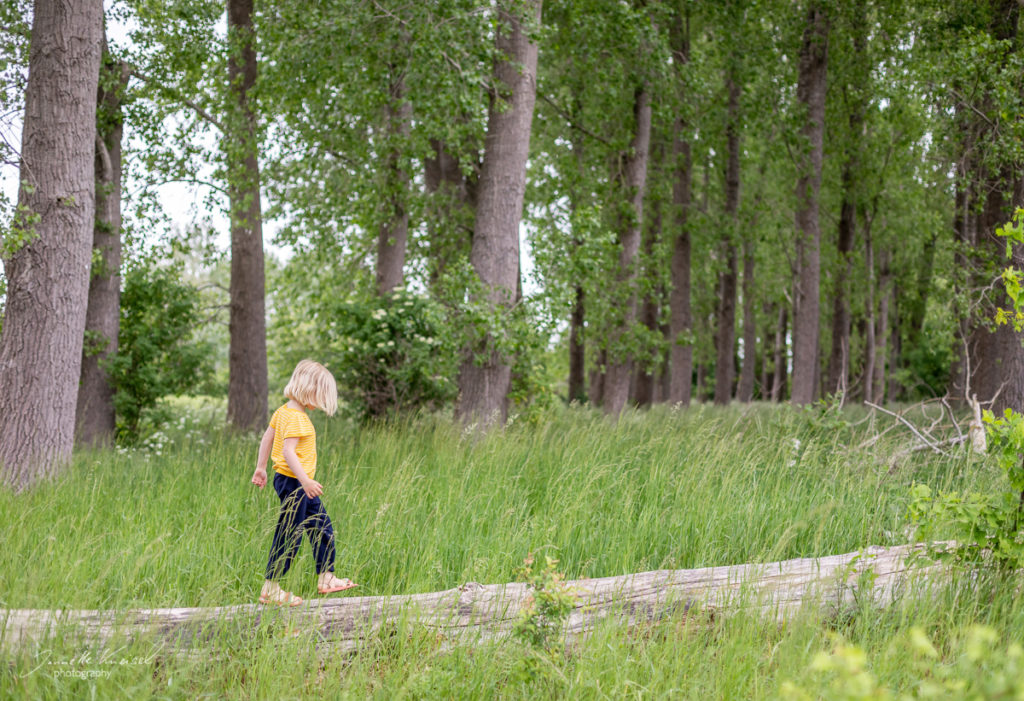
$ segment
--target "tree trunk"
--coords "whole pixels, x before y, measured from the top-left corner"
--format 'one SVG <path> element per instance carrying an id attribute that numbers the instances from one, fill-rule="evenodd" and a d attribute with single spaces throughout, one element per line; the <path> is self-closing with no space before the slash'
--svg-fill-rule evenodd
<path id="1" fill-rule="evenodd" d="M 588 386 L 588 401 L 593 406 L 599 406 L 603 404 L 606 373 L 604 369 L 607 364 L 607 351 L 604 349 L 600 349 L 597 360 L 591 371 Z"/>
<path id="2" fill-rule="evenodd" d="M 692 196 L 692 159 L 690 143 L 685 138 L 687 126 L 683 118 L 676 118 L 673 124 L 673 153 L 675 161 L 672 198 L 674 214 L 674 230 L 670 273 L 669 312 L 669 347 L 668 366 L 669 378 L 668 403 L 688 406 L 692 397 L 693 369 L 693 355 L 691 297 L 691 242 L 688 219 Z M 676 11 L 670 29 L 673 61 L 680 73 L 688 63 L 690 51 L 689 32 L 689 17 Z"/>
<path id="3" fill-rule="evenodd" d="M 635 390 L 633 401 L 638 407 L 649 407 L 655 400 L 656 390 L 655 386 L 661 363 L 648 352 L 644 362 L 638 365 L 634 384 Z M 647 230 L 644 242 L 645 274 L 650 281 L 656 280 L 656 269 L 653 261 L 654 251 L 661 237 L 662 219 L 660 202 L 653 202 L 651 208 L 650 225 Z M 644 297 L 640 312 L 640 321 L 648 330 L 652 339 L 660 332 L 658 295 L 655 285 L 651 285 Z M 659 159 L 662 149 L 658 149 Z"/>
<path id="4" fill-rule="evenodd" d="M 898 302 L 900 298 L 900 291 L 894 280 L 890 286 L 889 323 L 889 330 L 890 336 L 888 354 L 888 368 L 886 397 L 889 404 L 895 404 L 902 390 L 901 384 L 898 379 L 898 373 L 900 362 L 901 345 L 900 318 Z"/>
<path id="5" fill-rule="evenodd" d="M 738 214 L 740 181 L 739 164 L 739 109 L 740 87 L 731 70 L 726 72 L 726 87 L 728 99 L 726 131 L 727 153 L 727 162 L 725 174 L 725 216 L 729 230 L 721 245 L 726 268 L 719 273 L 718 325 L 716 337 L 715 393 L 714 402 L 719 405 L 727 405 L 732 397 L 735 356 L 735 321 L 737 286 L 737 259 L 735 238 L 738 234 Z"/>
<path id="6" fill-rule="evenodd" d="M 833 290 L 832 339 L 827 375 L 826 394 L 847 392 L 849 368 L 851 322 L 847 288 L 852 266 L 852 254 L 856 224 L 856 207 L 854 202 L 852 153 L 844 165 L 841 177 L 843 196 L 840 212 L 837 249 L 839 258 L 835 283 Z M 855 121 L 851 116 L 851 129 Z"/>
<path id="7" fill-rule="evenodd" d="M 982 318 L 974 320 L 970 331 L 971 371 L 971 392 L 982 401 L 994 400 L 990 408 L 999 417 L 1007 407 L 1017 411 L 1024 409 L 1024 338 L 1009 325 L 1001 325 L 994 331 L 989 331 L 987 322 L 995 316 L 995 305 L 1010 306 L 1001 290 L 997 300 L 985 301 L 976 311 Z M 1022 178 L 1022 162 L 1005 162 L 992 169 L 977 167 L 984 172 L 976 174 L 979 197 L 984 197 L 984 205 L 979 215 L 975 238 L 979 255 L 975 257 L 986 282 L 994 277 L 998 270 L 1009 264 L 1019 270 L 1024 268 L 1024 252 L 1019 245 L 1014 247 L 1010 262 L 1005 259 L 1006 240 L 995 235 L 996 228 L 1009 221 L 1015 209 L 1024 205 L 1024 182 Z M 1011 44 L 1016 55 L 1021 56 L 1019 37 L 1021 4 L 1015 0 L 991 0 L 991 21 L 989 32 L 994 39 Z M 987 131 L 999 128 L 986 119 L 982 129 Z M 998 261 L 991 270 L 986 259 Z"/>
<path id="8" fill-rule="evenodd" d="M 774 366 L 774 373 L 771 394 L 771 402 L 781 402 L 785 400 L 788 380 L 788 354 L 787 343 L 788 307 L 783 303 L 780 307 L 775 339 Z"/>
<path id="9" fill-rule="evenodd" d="M 451 153 L 445 143 L 436 139 L 431 139 L 432 157 L 424 159 L 424 185 L 427 196 L 427 222 L 429 246 L 429 286 L 436 290 L 451 261 L 467 253 L 471 246 L 475 204 L 475 184 L 464 176 L 459 159 Z"/>
<path id="10" fill-rule="evenodd" d="M 624 184 L 630 211 L 623 224 L 623 232 L 620 238 L 619 268 L 617 277 L 618 289 L 622 304 L 621 315 L 611 333 L 609 341 L 610 350 L 605 381 L 603 406 L 606 414 L 617 417 L 625 407 L 628 396 L 633 363 L 628 354 L 619 347 L 623 339 L 636 321 L 636 296 L 632 288 L 637 273 L 636 269 L 643 217 L 643 208 L 651 130 L 652 111 L 649 90 L 645 85 L 636 89 L 634 101 L 635 131 L 629 154 L 625 161 L 625 175 Z"/>
<path id="11" fill-rule="evenodd" d="M 743 244 L 743 324 L 744 356 L 737 393 L 737 397 L 740 402 L 748 403 L 753 400 L 756 369 L 756 325 L 754 299 L 754 264 L 753 243 L 747 238 Z"/>
<path id="12" fill-rule="evenodd" d="M 0 344 L 0 476 L 18 490 L 56 472 L 71 457 L 88 296 L 95 204 L 96 105 L 101 57 L 103 8 L 101 0 L 82 0 L 72 3 L 55 0 L 35 1 L 22 135 L 20 181 L 30 185 L 19 190 L 19 205 L 36 217 L 24 242 L 5 241 L 3 254 L 7 287 L 5 311 Z"/>
<path id="13" fill-rule="evenodd" d="M 829 26 L 824 7 L 816 0 L 811 0 L 808 7 L 807 22 L 800 51 L 797 101 L 807 112 L 806 122 L 800 131 L 808 149 L 801 155 L 800 172 L 796 187 L 797 273 L 796 298 L 794 302 L 792 402 L 799 405 L 814 401 L 818 362 L 820 301 L 819 296 L 820 274 L 820 248 L 819 199 L 823 158 L 823 141 L 827 70 L 827 50 Z"/>
<path id="14" fill-rule="evenodd" d="M 121 96 L 128 79 L 128 66 L 106 55 L 102 69 L 105 75 L 99 87 L 97 98 L 98 111 L 94 166 L 95 188 L 95 222 L 93 232 L 93 262 L 90 279 L 86 320 L 86 339 L 84 344 L 76 410 L 76 442 L 81 445 L 108 445 L 114 441 L 116 427 L 114 401 L 114 390 L 102 365 L 118 348 L 120 308 L 122 140 L 123 124 Z"/>
<path id="15" fill-rule="evenodd" d="M 230 94 L 228 128 L 224 143 L 228 172 L 228 187 L 231 227 L 231 277 L 230 281 L 228 419 L 234 428 L 246 431 L 261 429 L 266 426 L 268 393 L 265 305 L 265 288 L 258 151 L 257 117 L 249 93 L 255 86 L 257 69 L 253 23 L 253 0 L 227 0 L 228 35 L 239 48 L 228 55 L 228 73 Z"/>
<path id="16" fill-rule="evenodd" d="M 502 3 L 498 11 L 501 23 L 495 39 L 499 57 L 495 67 L 495 77 L 502 93 L 491 98 L 470 260 L 483 286 L 488 303 L 496 310 L 515 303 L 519 274 L 519 228 L 525 191 L 525 174 L 535 99 L 538 49 L 515 12 Z M 507 397 L 511 376 L 511 367 L 487 335 L 476 348 L 467 348 L 460 370 L 458 382 L 460 393 L 455 413 L 464 423 L 476 422 L 483 428 L 504 423 L 507 417 Z M 540 24 L 541 0 L 528 0 L 522 6 L 529 12 L 531 24 Z M 481 363 L 474 358 L 479 353 L 484 356 Z"/>
<path id="17" fill-rule="evenodd" d="M 972 366 L 971 391 L 983 402 L 995 399 L 990 409 L 999 417 L 1007 407 L 1019 412 L 1024 410 L 1024 337 L 1010 325 L 1002 325 L 990 332 L 983 323 L 976 323 L 971 333 Z M 995 236 L 995 229 L 1009 221 L 1015 208 L 1024 206 L 1024 182 L 1017 180 L 1014 192 L 1008 196 L 993 183 L 989 191 L 979 227 L 978 248 L 998 261 L 1000 267 L 1011 266 L 1018 270 L 1024 269 L 1024 246 L 1014 246 L 1011 260 L 1005 261 L 1006 240 Z M 995 316 L 995 303 L 982 304 L 979 314 L 989 319 Z M 1000 290 L 997 303 L 1007 309 L 1013 306 Z M 1010 168 L 1002 176 L 1010 178 Z"/>
<path id="18" fill-rule="evenodd" d="M 585 312 L 585 292 L 581 283 L 574 284 L 574 298 L 570 321 L 568 397 L 570 402 L 576 401 L 581 403 L 587 399 L 585 381 L 585 341 L 584 334 Z M 571 141 L 574 155 L 576 159 L 577 173 L 582 180 L 585 168 L 582 136 L 575 133 Z M 570 208 L 574 226 L 577 226 L 575 217 L 579 204 L 580 194 L 578 186 L 574 185 L 570 191 Z M 578 257 L 578 252 L 584 243 L 579 236 L 575 236 L 572 243 L 574 259 Z M 577 113 L 582 111 L 577 100 L 575 106 Z"/>
<path id="19" fill-rule="evenodd" d="M 865 293 L 865 361 L 861 384 L 864 388 L 864 398 L 866 402 L 875 403 L 878 399 L 874 393 L 874 387 L 875 367 L 877 359 L 875 294 L 876 282 L 873 243 L 871 229 L 872 217 L 865 217 L 864 222 L 865 257 L 865 266 L 867 273 L 867 283 Z"/>
<path id="20" fill-rule="evenodd" d="M 412 117 L 412 105 L 406 98 L 404 75 L 398 75 L 393 78 L 389 103 L 386 108 L 386 132 L 390 143 L 385 166 L 385 191 L 386 213 L 378 232 L 376 281 L 378 296 L 385 296 L 402 285 L 408 236 L 409 216 L 407 205 L 409 182 L 408 166 L 404 161 L 403 153 L 407 147 L 405 143 L 410 133 Z"/>
<path id="21" fill-rule="evenodd" d="M 884 401 L 885 393 L 888 329 L 889 319 L 889 305 L 892 282 L 888 250 L 882 250 L 880 257 L 880 270 L 878 294 L 879 298 L 879 303 L 876 327 L 874 334 L 875 346 L 873 364 L 873 374 L 871 381 L 873 401 L 877 403 Z"/>

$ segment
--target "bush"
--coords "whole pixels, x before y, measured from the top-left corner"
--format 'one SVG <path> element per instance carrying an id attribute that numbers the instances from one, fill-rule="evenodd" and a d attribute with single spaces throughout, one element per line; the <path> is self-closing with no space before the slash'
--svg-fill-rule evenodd
<path id="1" fill-rule="evenodd" d="M 457 389 L 454 380 L 458 358 L 451 335 L 445 333 L 444 314 L 440 306 L 423 296 L 399 290 L 388 296 L 325 302 L 317 313 L 327 364 L 338 380 L 343 398 L 360 418 L 375 418 L 422 408 L 436 408 L 454 399 Z"/>
<path id="2" fill-rule="evenodd" d="M 117 419 L 117 440 L 122 443 L 134 443 L 138 438 L 143 417 L 158 426 L 165 421 L 157 408 L 159 399 L 172 394 L 195 394 L 213 373 L 211 344 L 194 339 L 199 323 L 199 293 L 194 287 L 180 281 L 180 265 L 161 266 L 151 259 L 144 259 L 131 265 L 126 271 L 121 299 L 121 315 L 118 351 L 104 363 L 115 390 L 114 402 Z"/>

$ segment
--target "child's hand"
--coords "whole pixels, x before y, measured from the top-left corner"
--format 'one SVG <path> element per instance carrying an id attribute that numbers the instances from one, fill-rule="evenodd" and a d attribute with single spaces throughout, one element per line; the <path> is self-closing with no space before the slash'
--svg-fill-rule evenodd
<path id="1" fill-rule="evenodd" d="M 311 499 L 318 497 L 323 494 L 323 488 L 321 484 L 314 480 L 311 479 L 302 485 L 305 493 L 308 498 Z"/>
<path id="2" fill-rule="evenodd" d="M 267 473 L 266 468 L 257 467 L 251 480 L 253 484 L 261 488 L 264 488 L 267 482 Z"/>

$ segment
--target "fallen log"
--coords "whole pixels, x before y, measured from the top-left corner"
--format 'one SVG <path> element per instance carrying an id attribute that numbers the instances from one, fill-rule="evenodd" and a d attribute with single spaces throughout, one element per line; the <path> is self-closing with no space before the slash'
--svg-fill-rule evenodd
<path id="1" fill-rule="evenodd" d="M 356 597 L 308 600 L 298 607 L 283 609 L 252 604 L 207 608 L 168 608 L 121 611 L 111 610 L 0 610 L 3 625 L 0 647 L 10 649 L 42 643 L 58 631 L 65 642 L 70 635 L 83 644 L 103 646 L 114 638 L 141 639 L 147 635 L 163 648 L 185 650 L 201 644 L 226 625 L 251 629 L 265 620 L 286 619 L 291 630 L 315 630 L 336 649 L 351 650 L 379 635 L 382 626 L 411 622 L 422 626 L 446 643 L 506 636 L 532 593 L 524 583 L 483 585 L 471 582 L 447 591 L 399 596 Z M 683 570 L 661 570 L 603 578 L 566 581 L 576 596 L 575 605 L 564 626 L 564 634 L 571 638 L 587 633 L 601 620 L 611 618 L 630 626 L 686 614 L 692 610 L 708 613 L 750 610 L 783 620 L 808 603 L 833 612 L 865 596 L 878 605 L 887 605 L 914 578 L 931 578 L 938 566 L 916 566 L 907 559 L 925 546 L 907 545 L 887 548 L 872 546 L 857 552 L 817 558 Z"/>

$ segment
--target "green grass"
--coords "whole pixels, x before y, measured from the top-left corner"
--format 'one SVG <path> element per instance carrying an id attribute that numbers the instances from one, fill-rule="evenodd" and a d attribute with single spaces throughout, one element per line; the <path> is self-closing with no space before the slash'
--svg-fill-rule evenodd
<path id="1" fill-rule="evenodd" d="M 659 568 L 686 568 L 826 555 L 904 542 L 907 487 L 916 479 L 939 489 L 986 489 L 996 480 L 996 470 L 983 461 L 918 454 L 889 474 L 887 456 L 907 442 L 894 432 L 867 451 L 858 449 L 868 425 L 853 428 L 810 413 L 770 407 L 720 410 L 699 408 L 628 414 L 614 426 L 594 411 L 563 409 L 481 440 L 439 417 L 422 417 L 399 425 L 360 427 L 344 420 L 315 417 L 325 504 L 337 531 L 338 574 L 361 582 L 361 596 L 442 590 L 467 582 L 511 582 L 528 552 L 552 553 L 568 578 L 608 576 Z M 829 646 L 827 632 L 838 625 L 810 614 L 782 628 L 740 615 L 701 626 L 670 622 L 640 633 L 608 625 L 539 673 L 524 674 L 524 651 L 513 642 L 440 651 L 429 636 L 400 636 L 401 646 L 384 640 L 355 656 L 316 654 L 310 640 L 264 631 L 222 631 L 201 655 L 117 666 L 109 677 L 87 680 L 61 675 L 25 650 L 0 669 L 0 693 L 9 697 L 108 695 L 238 698 L 343 697 L 575 697 L 672 696 L 680 698 L 774 697 L 783 679 L 800 679 L 813 653 Z M 219 605 L 254 601 L 258 592 L 279 505 L 274 491 L 250 486 L 257 439 L 200 434 L 177 423 L 147 451 L 80 453 L 66 476 L 17 496 L 0 491 L 0 608 L 108 608 Z M 842 626 L 846 636 L 880 652 L 912 624 L 949 636 L 975 622 L 996 622 L 1008 638 L 1021 637 L 1024 615 L 1009 593 L 989 597 L 956 597 L 943 606 L 912 600 L 886 611 L 864 610 Z M 306 544 L 284 585 L 304 596 L 315 595 L 312 558 Z M 898 685 L 902 674 L 892 655 L 880 654 L 880 677 Z M 42 653 L 50 660 L 75 658 L 75 644 L 56 642 Z"/>

